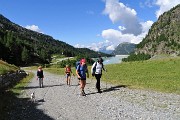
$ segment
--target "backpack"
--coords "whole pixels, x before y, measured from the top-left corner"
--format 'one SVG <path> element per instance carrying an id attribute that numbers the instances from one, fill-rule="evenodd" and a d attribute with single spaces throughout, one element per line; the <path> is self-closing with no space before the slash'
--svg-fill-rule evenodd
<path id="1" fill-rule="evenodd" d="M 77 72 L 78 70 L 78 73 L 80 73 L 80 62 L 78 60 L 76 63 L 77 66 L 74 67 L 77 69 L 78 68 Z M 85 72 L 87 73 L 88 71 L 87 64 L 85 64 L 86 70 Z M 79 67 L 78 67 L 78 66 L 79 66 Z"/>
<path id="2" fill-rule="evenodd" d="M 93 66 L 92 76 L 94 76 L 96 71 L 97 62 L 96 61 L 94 68 Z M 102 62 L 102 69 L 104 69 L 104 66 Z"/>
<path id="3" fill-rule="evenodd" d="M 75 65 L 75 69 L 77 69 L 77 66 L 80 65 L 80 61 L 77 61 Z"/>

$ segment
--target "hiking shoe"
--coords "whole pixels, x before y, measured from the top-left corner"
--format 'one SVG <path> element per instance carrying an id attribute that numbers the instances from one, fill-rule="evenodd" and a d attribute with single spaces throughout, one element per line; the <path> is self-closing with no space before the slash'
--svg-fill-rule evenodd
<path id="1" fill-rule="evenodd" d="M 84 93 L 84 89 L 83 92 L 82 90 L 80 95 L 82 96 L 86 96 L 85 91 Z"/>
<path id="2" fill-rule="evenodd" d="M 102 93 L 102 91 L 100 90 L 98 90 L 98 93 Z"/>
<path id="3" fill-rule="evenodd" d="M 83 89 L 83 96 L 86 96 L 86 94 Z"/>

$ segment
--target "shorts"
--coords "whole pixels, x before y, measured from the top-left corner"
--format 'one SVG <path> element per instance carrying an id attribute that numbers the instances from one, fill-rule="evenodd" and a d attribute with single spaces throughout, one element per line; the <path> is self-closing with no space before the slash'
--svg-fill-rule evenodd
<path id="1" fill-rule="evenodd" d="M 86 80 L 86 78 L 79 78 L 79 80 Z"/>
<path id="2" fill-rule="evenodd" d="M 66 74 L 66 76 L 67 78 L 71 76 L 70 74 Z"/>

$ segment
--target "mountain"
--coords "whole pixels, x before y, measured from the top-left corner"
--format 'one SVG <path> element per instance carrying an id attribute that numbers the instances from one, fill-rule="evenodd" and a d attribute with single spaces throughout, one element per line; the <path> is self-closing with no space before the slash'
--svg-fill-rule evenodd
<path id="1" fill-rule="evenodd" d="M 116 55 L 127 55 L 131 53 L 132 52 L 134 52 L 136 45 L 136 44 L 125 42 L 120 44 L 119 44 L 111 54 Z"/>
<path id="2" fill-rule="evenodd" d="M 158 18 L 157 22 L 154 23 L 146 36 L 137 46 L 137 47 L 135 51 L 136 55 L 138 53 L 143 53 L 148 54 L 152 56 L 160 54 L 171 54 L 180 55 L 180 3 L 179 5 L 164 13 Z"/>
<path id="3" fill-rule="evenodd" d="M 109 50 L 105 49 L 107 48 L 107 46 L 103 46 L 103 47 L 99 49 L 99 53 L 100 52 L 108 54 L 110 54 L 114 51 L 113 50 Z"/>
<path id="4" fill-rule="evenodd" d="M 89 57 L 95 57 L 99 56 L 99 52 L 91 51 L 93 50 L 83 48 L 79 49 L 80 48 L 75 48 L 72 46 L 64 42 L 57 40 L 50 36 L 30 30 L 29 30 L 14 23 L 0 14 L 0 58 L 10 63 L 17 65 L 27 64 L 36 62 L 45 63 L 49 63 L 51 60 L 51 55 L 54 54 L 62 54 L 69 57 L 70 56 L 76 56 L 81 55 Z M 100 53 L 102 57 L 103 56 L 110 56 L 110 55 L 102 53 Z"/>

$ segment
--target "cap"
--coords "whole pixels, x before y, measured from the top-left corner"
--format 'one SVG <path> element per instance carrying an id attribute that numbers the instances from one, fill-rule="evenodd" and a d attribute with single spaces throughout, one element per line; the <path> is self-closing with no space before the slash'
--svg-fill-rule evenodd
<path id="1" fill-rule="evenodd" d="M 82 58 L 84 59 L 81 59 L 81 64 L 82 62 L 86 63 L 86 59 Z"/>

